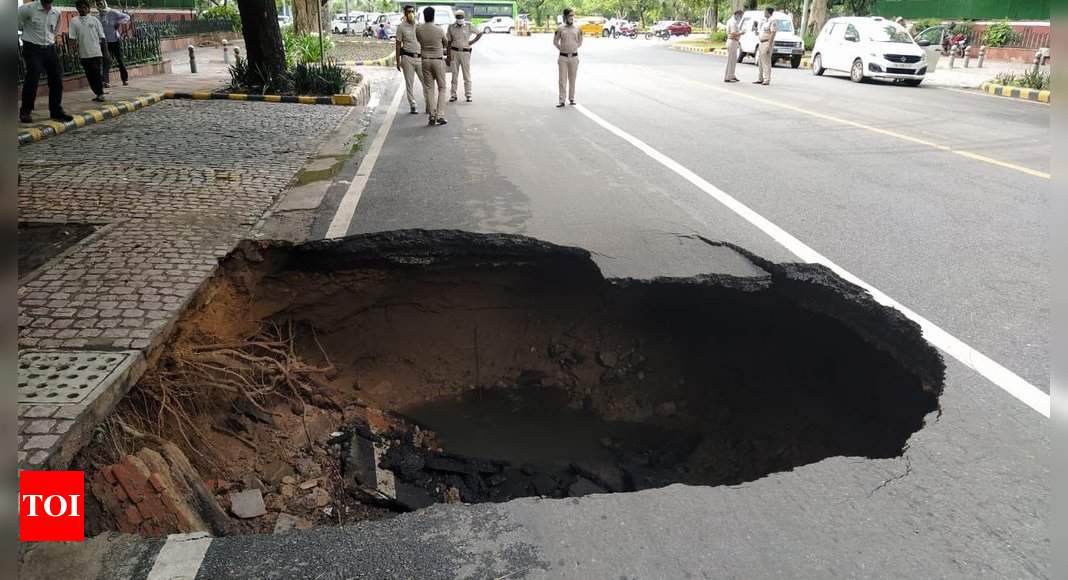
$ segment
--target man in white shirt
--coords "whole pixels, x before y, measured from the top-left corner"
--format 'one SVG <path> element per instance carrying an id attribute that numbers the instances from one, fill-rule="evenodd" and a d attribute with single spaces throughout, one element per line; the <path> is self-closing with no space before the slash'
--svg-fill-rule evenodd
<path id="1" fill-rule="evenodd" d="M 464 10 L 455 10 L 455 22 L 449 26 L 446 38 L 449 48 L 450 70 L 452 75 L 450 103 L 457 101 L 458 79 L 461 70 L 463 75 L 466 101 L 472 102 L 472 86 L 470 68 L 471 47 L 482 37 L 482 33 L 478 32 L 473 40 L 470 35 L 474 34 L 470 23 L 466 22 Z"/>
<path id="2" fill-rule="evenodd" d="M 769 85 L 770 83 L 772 64 L 772 56 L 775 34 L 777 30 L 777 26 L 773 18 L 775 9 L 769 6 L 765 10 L 765 15 L 758 25 L 758 35 L 759 45 L 757 50 L 758 68 L 758 80 L 753 83 L 758 84 Z"/>
<path id="3" fill-rule="evenodd" d="M 49 90 L 49 103 L 50 117 L 55 120 L 66 122 L 74 119 L 62 109 L 63 77 L 62 64 L 56 51 L 55 38 L 59 23 L 59 11 L 53 8 L 53 0 L 37 0 L 19 6 L 17 14 L 18 29 L 22 31 L 22 54 L 25 62 L 26 72 L 23 84 L 19 118 L 21 123 L 31 123 L 39 81 L 42 71 L 47 75 Z"/>
<path id="4" fill-rule="evenodd" d="M 125 65 L 122 53 L 122 40 L 119 27 L 130 22 L 130 15 L 117 10 L 110 9 L 105 0 L 97 0 L 98 15 L 104 30 L 107 50 L 104 56 L 103 70 L 105 86 L 109 86 L 111 60 L 114 59 L 118 65 L 120 72 L 120 77 L 124 85 L 128 85 L 128 72 Z"/>
<path id="5" fill-rule="evenodd" d="M 735 71 L 740 49 L 740 38 L 742 34 L 741 24 L 744 11 L 738 8 L 734 13 L 732 18 L 727 21 L 727 59 L 725 73 L 724 82 L 737 82 L 740 80 L 736 76 Z"/>
<path id="6" fill-rule="evenodd" d="M 103 60 L 102 45 L 105 36 L 99 19 L 89 15 L 90 11 L 89 0 L 77 0 L 76 7 L 79 15 L 70 21 L 68 33 L 68 38 L 76 43 L 83 68 L 91 89 L 96 96 L 92 101 L 103 102 Z"/>

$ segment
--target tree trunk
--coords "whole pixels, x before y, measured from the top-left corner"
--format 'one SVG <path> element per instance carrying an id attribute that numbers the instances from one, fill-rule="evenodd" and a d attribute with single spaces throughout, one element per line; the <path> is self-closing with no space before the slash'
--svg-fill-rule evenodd
<path id="1" fill-rule="evenodd" d="M 316 21 L 317 9 L 317 0 L 293 0 L 293 32 L 296 34 L 318 34 L 319 27 Z M 328 34 L 331 30 L 331 12 L 329 4 L 324 5 L 320 4 L 318 9 L 322 19 L 322 29 L 324 34 Z M 354 31 L 358 34 L 364 31 Z"/>
<path id="2" fill-rule="evenodd" d="M 258 67 L 262 70 L 277 75 L 285 73 L 286 69 L 284 49 L 278 22 L 276 8 L 274 0 L 237 0 L 242 26 L 246 56 L 250 67 Z"/>
<path id="3" fill-rule="evenodd" d="M 803 31 L 803 33 L 810 33 L 814 35 L 819 33 L 828 19 L 828 0 L 811 0 L 810 13 L 809 18 L 807 23 L 808 31 Z"/>

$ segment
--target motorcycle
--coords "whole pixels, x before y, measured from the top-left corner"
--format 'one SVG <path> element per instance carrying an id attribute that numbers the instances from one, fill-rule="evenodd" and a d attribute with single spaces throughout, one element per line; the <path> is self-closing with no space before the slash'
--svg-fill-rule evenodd
<path id="1" fill-rule="evenodd" d="M 952 54 L 958 58 L 962 58 L 970 47 L 967 35 L 960 33 L 955 34 L 946 34 L 943 38 L 943 46 L 942 44 L 943 54 L 948 56 Z"/>
<path id="2" fill-rule="evenodd" d="M 624 26 L 626 25 L 616 28 L 613 34 L 613 38 L 618 38 L 621 36 L 630 37 L 628 38 L 634 39 L 638 37 L 638 31 L 636 26 Z"/>
<path id="3" fill-rule="evenodd" d="M 645 37 L 647 40 L 651 39 L 655 37 L 660 39 L 667 40 L 669 39 L 671 35 L 669 30 L 665 28 L 657 31 L 649 31 L 645 33 Z"/>

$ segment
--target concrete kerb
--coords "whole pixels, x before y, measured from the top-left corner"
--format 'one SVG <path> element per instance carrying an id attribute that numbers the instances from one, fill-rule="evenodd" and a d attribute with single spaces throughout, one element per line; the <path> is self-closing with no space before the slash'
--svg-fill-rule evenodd
<path id="1" fill-rule="evenodd" d="M 724 48 L 701 47 L 681 44 L 671 44 L 670 48 L 677 51 L 690 52 L 716 56 L 727 56 L 729 52 Z M 799 68 L 811 69 L 811 57 L 802 57 Z"/>
<path id="2" fill-rule="evenodd" d="M 980 90 L 989 94 L 999 96 L 1039 102 L 1045 103 L 1049 103 L 1051 98 L 1051 91 L 1009 86 L 987 82 L 980 85 Z"/>
<path id="3" fill-rule="evenodd" d="M 369 81 L 363 79 L 352 93 L 327 96 L 257 95 L 248 94 L 220 93 L 207 91 L 187 92 L 166 91 L 139 97 L 131 101 L 123 101 L 103 104 L 101 109 L 92 109 L 73 116 L 73 120 L 68 122 L 47 121 L 41 126 L 20 129 L 18 135 L 18 146 L 30 144 L 82 127 L 98 123 L 127 113 L 136 111 L 167 99 L 220 100 L 281 103 L 290 103 L 345 106 L 361 106 L 367 103 L 370 94 Z"/>
<path id="4" fill-rule="evenodd" d="M 396 62 L 396 53 L 392 53 L 384 57 L 377 59 L 365 61 L 338 61 L 336 64 L 349 67 L 362 66 L 393 66 Z"/>

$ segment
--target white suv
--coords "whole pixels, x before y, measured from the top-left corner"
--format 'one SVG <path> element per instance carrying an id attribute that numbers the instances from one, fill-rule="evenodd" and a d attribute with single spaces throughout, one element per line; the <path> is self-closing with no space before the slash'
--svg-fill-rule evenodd
<path id="1" fill-rule="evenodd" d="M 847 71 L 854 82 L 862 82 L 869 78 L 889 79 L 912 86 L 918 86 L 924 80 L 927 70 L 926 53 L 900 25 L 880 17 L 841 17 L 828 20 L 817 39 L 813 50 L 812 65 L 813 74 L 820 76 L 827 70 Z"/>
<path id="2" fill-rule="evenodd" d="M 515 21 L 510 17 L 505 17 L 497 16 L 483 21 L 481 25 L 483 33 L 514 33 L 515 29 Z"/>
<path id="3" fill-rule="evenodd" d="M 772 52 L 772 65 L 779 60 L 789 60 L 792 68 L 799 68 L 804 52 L 804 40 L 795 33 L 791 15 L 785 12 L 774 12 L 772 18 L 776 25 L 776 32 L 773 43 Z M 757 27 L 764 17 L 764 10 L 745 11 L 741 24 L 742 36 L 739 41 L 740 48 L 737 62 L 741 63 L 746 55 L 752 55 L 755 64 L 759 45 L 759 36 L 757 32 Z"/>

